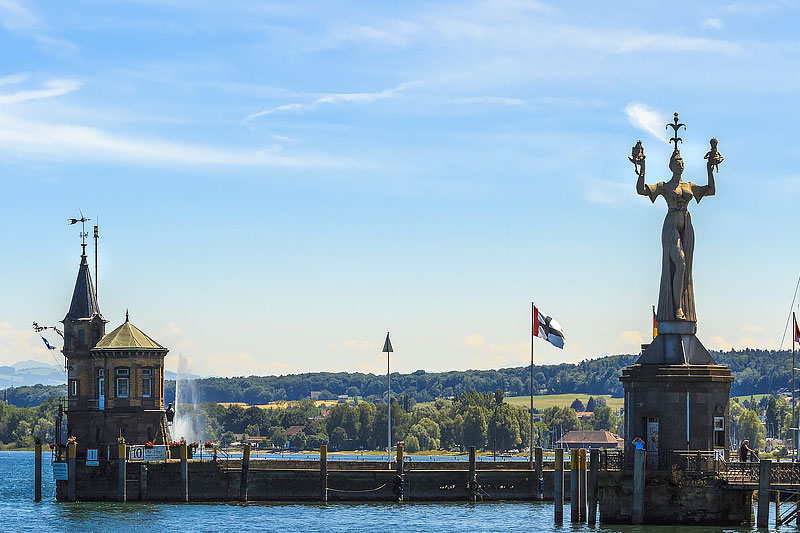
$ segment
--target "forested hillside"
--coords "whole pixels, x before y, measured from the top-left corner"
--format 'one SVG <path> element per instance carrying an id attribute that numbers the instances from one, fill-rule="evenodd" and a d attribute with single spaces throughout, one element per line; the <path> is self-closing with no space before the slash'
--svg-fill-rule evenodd
<path id="1" fill-rule="evenodd" d="M 332 399 L 341 394 L 379 401 L 385 396 L 386 377 L 382 375 L 355 373 L 330 373 L 322 372 L 279 376 L 259 376 L 224 378 L 206 378 L 193 380 L 195 402 L 242 402 L 252 405 L 263 404 L 280 400 L 298 400 L 310 397 L 311 391 L 319 391 L 321 399 Z M 419 370 L 410 374 L 392 374 L 392 392 L 407 396 L 415 402 L 426 402 L 474 390 L 479 393 L 503 390 L 509 396 L 528 395 L 530 391 L 529 382 L 529 366 L 494 370 L 473 370 L 432 373 Z M 622 368 L 634 362 L 637 356 L 629 355 L 615 355 L 574 363 L 535 366 L 535 382 L 536 394 L 550 394 L 573 393 L 622 395 L 622 390 L 618 378 Z M 766 393 L 790 387 L 791 371 L 791 351 L 745 350 L 712 353 L 717 361 L 730 367 L 735 377 L 731 395 L 736 396 Z M 65 393 L 63 387 L 30 386 L 8 389 L 8 402 L 21 407 L 40 404 L 48 395 Z M 168 381 L 166 385 L 166 401 L 174 401 L 175 381 Z"/>

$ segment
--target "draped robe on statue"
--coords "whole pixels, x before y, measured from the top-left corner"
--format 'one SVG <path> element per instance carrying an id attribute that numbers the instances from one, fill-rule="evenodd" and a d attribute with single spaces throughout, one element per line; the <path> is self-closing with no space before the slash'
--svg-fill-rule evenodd
<path id="1" fill-rule="evenodd" d="M 653 203 L 659 195 L 663 196 L 669 207 L 662 229 L 662 266 L 658 304 L 656 317 L 657 321 L 669 321 L 682 320 L 696 322 L 695 305 L 693 291 L 692 268 L 695 239 L 691 218 L 687 205 L 693 196 L 698 203 L 708 192 L 708 187 L 682 181 L 674 189 L 665 182 L 660 182 L 655 185 L 645 185 L 648 195 Z M 682 249 L 684 256 L 684 266 L 680 304 L 684 317 L 678 320 L 675 315 L 676 305 L 673 288 L 677 266 L 671 255 L 678 245 Z"/>

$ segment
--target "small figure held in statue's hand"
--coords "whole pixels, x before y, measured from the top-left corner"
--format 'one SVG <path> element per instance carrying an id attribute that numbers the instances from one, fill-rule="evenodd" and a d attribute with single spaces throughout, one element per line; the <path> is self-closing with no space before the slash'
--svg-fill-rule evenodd
<path id="1" fill-rule="evenodd" d="M 711 150 L 705 154 L 704 159 L 708 160 L 709 169 L 713 169 L 715 168 L 718 173 L 719 171 L 719 164 L 724 161 L 724 157 L 720 154 L 717 148 L 718 142 L 719 141 L 715 138 L 710 139 L 710 144 Z"/>
<path id="2" fill-rule="evenodd" d="M 643 166 L 645 157 L 644 152 L 642 141 L 638 140 L 636 144 L 632 147 L 631 156 L 629 159 L 635 166 L 635 174 L 639 175 Z"/>
<path id="3" fill-rule="evenodd" d="M 747 462 L 751 455 L 756 456 L 755 450 L 749 448 L 749 439 L 744 439 L 741 444 L 739 451 L 739 462 Z"/>

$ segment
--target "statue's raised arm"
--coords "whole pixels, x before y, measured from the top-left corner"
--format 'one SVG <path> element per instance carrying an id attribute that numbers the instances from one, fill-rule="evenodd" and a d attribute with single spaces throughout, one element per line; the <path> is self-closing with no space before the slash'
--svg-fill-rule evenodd
<path id="1" fill-rule="evenodd" d="M 636 190 L 639 195 L 647 196 L 654 202 L 658 195 L 657 191 L 658 185 L 649 185 L 645 183 L 645 156 L 642 142 L 640 139 L 633 147 L 629 159 L 634 165 L 634 170 L 638 177 L 636 186 Z"/>
<path id="2" fill-rule="evenodd" d="M 697 203 L 704 197 L 715 195 L 716 189 L 715 185 L 714 170 L 719 171 L 719 164 L 723 162 L 724 158 L 719 152 L 717 148 L 719 141 L 715 138 L 711 138 L 710 143 L 711 149 L 706 153 L 704 157 L 707 161 L 707 185 L 703 186 L 692 183 L 692 191 Z"/>

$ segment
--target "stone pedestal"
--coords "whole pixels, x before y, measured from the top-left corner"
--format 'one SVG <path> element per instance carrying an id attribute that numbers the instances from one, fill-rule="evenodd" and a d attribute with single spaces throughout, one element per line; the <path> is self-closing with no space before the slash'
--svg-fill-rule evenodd
<path id="1" fill-rule="evenodd" d="M 625 416 L 626 450 L 633 449 L 632 440 L 640 436 L 645 442 L 648 469 L 667 469 L 672 463 L 672 450 L 709 450 L 720 449 L 722 454 L 729 447 L 729 394 L 733 377 L 729 369 L 721 365 L 713 364 L 651 364 L 642 362 L 647 354 L 647 349 L 637 362 L 624 370 L 620 378 L 625 392 Z M 661 346 L 669 346 L 671 341 L 663 338 Z M 696 341 L 693 335 L 685 335 Z M 693 345 L 689 339 L 690 350 Z M 681 346 L 686 346 L 681 339 Z"/>
<path id="2" fill-rule="evenodd" d="M 697 330 L 696 322 L 686 321 L 660 321 L 658 325 L 658 335 L 649 346 L 645 349 L 637 363 L 646 364 L 670 364 L 712 365 L 716 363 L 709 353 L 695 335 Z"/>

